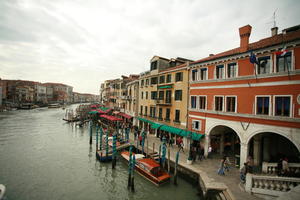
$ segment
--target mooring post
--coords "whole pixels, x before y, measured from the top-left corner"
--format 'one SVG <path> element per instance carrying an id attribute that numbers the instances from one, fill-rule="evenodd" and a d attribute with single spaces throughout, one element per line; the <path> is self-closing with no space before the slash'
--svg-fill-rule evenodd
<path id="1" fill-rule="evenodd" d="M 92 142 L 92 121 L 90 121 L 89 126 L 90 124 L 89 128 L 90 126 L 90 139 L 89 143 L 91 146 Z"/>
<path id="2" fill-rule="evenodd" d="M 146 145 L 147 151 L 147 156 L 149 156 L 149 152 L 148 141 L 148 136 L 146 140 L 147 142 L 147 147 Z"/>
<path id="3" fill-rule="evenodd" d="M 100 126 L 99 130 L 100 128 L 100 132 L 99 145 L 99 151 L 102 151 L 102 145 L 103 137 L 102 139 L 103 134 L 103 130 L 101 126 Z"/>
<path id="4" fill-rule="evenodd" d="M 166 153 L 166 140 L 167 139 L 163 138 L 162 151 L 162 167 L 165 168 Z"/>
<path id="5" fill-rule="evenodd" d="M 161 162 L 161 144 L 159 147 L 159 161 L 160 167 L 162 163 Z"/>
<path id="6" fill-rule="evenodd" d="M 131 171 L 132 159 L 132 146 L 130 146 L 129 151 L 129 156 L 128 171 L 128 184 L 127 188 L 130 189 L 131 185 L 131 177 L 132 169 Z"/>
<path id="7" fill-rule="evenodd" d="M 177 170 L 178 166 L 179 154 L 179 150 L 176 155 L 175 167 L 174 178 L 174 184 L 177 185 Z"/>
<path id="8" fill-rule="evenodd" d="M 153 155 L 155 151 L 155 142 L 153 142 Z"/>
<path id="9" fill-rule="evenodd" d="M 135 159 L 135 155 L 133 155 L 132 164 L 132 174 L 131 187 L 131 191 L 134 192 L 135 192 L 134 181 L 134 176 L 135 164 L 136 160 Z"/>
<path id="10" fill-rule="evenodd" d="M 98 125 L 96 125 L 96 152 L 98 149 L 98 133 L 99 129 Z"/>
<path id="11" fill-rule="evenodd" d="M 168 173 L 170 173 L 170 147 L 168 147 Z"/>
<path id="12" fill-rule="evenodd" d="M 144 154 L 144 150 L 145 138 L 145 133 L 143 130 L 142 135 L 142 154 Z"/>
<path id="13" fill-rule="evenodd" d="M 117 137 L 115 133 L 113 136 L 113 156 L 112 165 L 112 169 L 115 169 L 116 163 L 116 151 L 117 153 L 116 146 Z"/>
<path id="14" fill-rule="evenodd" d="M 107 128 L 106 135 L 106 142 L 105 146 L 106 150 L 106 160 L 108 157 L 108 147 L 109 149 L 108 143 L 108 139 L 109 133 L 108 135 L 108 130 Z"/>

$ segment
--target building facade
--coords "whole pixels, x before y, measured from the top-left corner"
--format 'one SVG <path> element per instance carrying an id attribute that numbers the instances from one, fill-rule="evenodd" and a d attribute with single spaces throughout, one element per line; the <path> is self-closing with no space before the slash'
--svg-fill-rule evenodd
<path id="1" fill-rule="evenodd" d="M 150 133 L 155 134 L 159 137 L 160 135 L 167 134 L 171 137 L 183 136 L 184 147 L 187 148 L 189 143 L 188 135 L 187 117 L 189 73 L 187 68 L 189 60 L 181 58 L 173 59 L 168 59 L 156 56 L 154 56 L 150 62 L 150 70 L 141 74 L 139 80 L 139 121 L 140 119 L 139 127 L 150 131 Z"/>
<path id="2" fill-rule="evenodd" d="M 280 157 L 284 156 L 289 158 L 289 162 L 298 161 L 300 145 L 300 26 L 284 29 L 282 34 L 277 34 L 277 28 L 272 28 L 272 36 L 253 43 L 248 43 L 252 27 L 248 25 L 239 29 L 240 37 L 240 47 L 211 56 L 191 63 L 189 69 L 190 78 L 189 121 L 189 128 L 205 135 L 204 144 L 206 156 L 210 145 L 216 153 L 235 156 L 240 159 L 241 167 L 250 155 L 253 159 L 255 166 L 260 167 L 263 162 L 277 162 Z"/>
<path id="3" fill-rule="evenodd" d="M 126 89 L 127 91 L 125 113 L 133 117 L 133 125 L 136 126 L 138 125 L 138 121 L 136 118 L 138 115 L 139 96 L 139 80 L 135 80 L 126 84 Z"/>

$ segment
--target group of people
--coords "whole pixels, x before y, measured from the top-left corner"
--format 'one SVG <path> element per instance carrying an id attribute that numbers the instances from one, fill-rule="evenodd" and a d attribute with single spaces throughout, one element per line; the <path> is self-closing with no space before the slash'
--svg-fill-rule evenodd
<path id="1" fill-rule="evenodd" d="M 228 172 L 230 168 L 231 163 L 228 156 L 223 156 L 222 160 L 221 158 L 220 166 L 217 172 L 219 175 L 225 175 L 225 171 L 226 171 Z"/>

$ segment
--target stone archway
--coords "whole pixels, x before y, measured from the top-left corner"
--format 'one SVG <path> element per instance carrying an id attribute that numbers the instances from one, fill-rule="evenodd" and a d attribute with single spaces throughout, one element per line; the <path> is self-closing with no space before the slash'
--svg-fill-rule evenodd
<path id="1" fill-rule="evenodd" d="M 216 125 L 214 126 L 208 130 L 208 134 L 210 142 L 210 144 L 213 150 L 213 152 L 222 155 L 226 155 L 232 157 L 239 157 L 240 153 L 240 148 L 241 138 L 239 134 L 233 128 L 226 125 Z"/>
<path id="2" fill-rule="evenodd" d="M 292 140 L 285 135 L 277 133 L 273 131 L 269 131 L 265 132 L 259 132 L 250 136 L 247 141 L 248 149 L 248 156 L 253 157 L 254 165 L 257 171 L 261 170 L 263 162 L 277 163 L 279 159 L 284 157 L 288 158 L 289 162 L 299 162 L 299 149 L 293 140 Z"/>

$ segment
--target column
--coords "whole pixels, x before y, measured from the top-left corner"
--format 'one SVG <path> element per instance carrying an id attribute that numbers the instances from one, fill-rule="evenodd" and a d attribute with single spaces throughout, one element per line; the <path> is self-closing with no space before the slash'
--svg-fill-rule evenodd
<path id="1" fill-rule="evenodd" d="M 244 164 L 247 160 L 248 152 L 249 151 L 248 148 L 248 144 L 244 143 L 240 143 L 240 168 L 242 168 Z"/>
<path id="2" fill-rule="evenodd" d="M 270 138 L 268 137 L 264 137 L 263 140 L 263 161 L 265 162 L 269 162 L 270 160 L 270 154 L 269 150 L 270 146 Z"/>
<path id="3" fill-rule="evenodd" d="M 220 138 L 220 155 L 223 155 L 224 149 L 224 133 L 221 133 Z"/>
<path id="4" fill-rule="evenodd" d="M 204 156 L 207 157 L 208 155 L 208 148 L 210 145 L 210 136 L 209 135 L 205 135 L 204 150 Z"/>
<path id="5" fill-rule="evenodd" d="M 252 139 L 254 139 L 253 148 L 253 157 L 254 165 L 257 166 L 260 164 L 261 158 L 261 137 L 256 137 L 256 136 Z"/>

